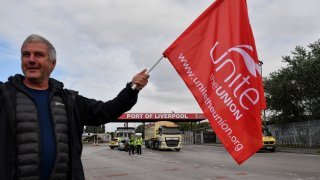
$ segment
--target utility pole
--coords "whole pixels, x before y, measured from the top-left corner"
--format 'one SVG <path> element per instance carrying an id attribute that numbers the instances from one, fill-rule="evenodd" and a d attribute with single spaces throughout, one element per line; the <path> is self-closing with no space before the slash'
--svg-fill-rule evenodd
<path id="1" fill-rule="evenodd" d="M 263 113 L 263 121 L 265 125 L 266 123 L 266 112 L 264 111 L 266 111 L 264 108 Z M 262 69 L 263 61 L 259 61 L 259 64 L 261 73 L 261 77 L 263 77 L 262 74 Z"/>

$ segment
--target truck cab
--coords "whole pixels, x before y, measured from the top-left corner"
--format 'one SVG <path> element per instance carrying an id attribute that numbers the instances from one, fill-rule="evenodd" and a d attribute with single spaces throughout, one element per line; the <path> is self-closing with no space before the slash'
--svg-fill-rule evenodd
<path id="1" fill-rule="evenodd" d="M 157 148 L 160 149 L 171 149 L 174 147 L 175 150 L 179 151 L 182 145 L 181 144 L 181 133 L 177 126 L 161 126 L 160 125 L 159 130 L 157 133 L 159 138 L 158 139 Z"/>
<path id="2" fill-rule="evenodd" d="M 145 129 L 145 146 L 148 148 L 161 150 L 162 149 L 172 149 L 178 151 L 182 148 L 182 142 L 181 144 L 182 137 L 181 133 L 177 125 L 171 122 L 167 121 L 160 121 L 153 124 L 148 125 Z"/>

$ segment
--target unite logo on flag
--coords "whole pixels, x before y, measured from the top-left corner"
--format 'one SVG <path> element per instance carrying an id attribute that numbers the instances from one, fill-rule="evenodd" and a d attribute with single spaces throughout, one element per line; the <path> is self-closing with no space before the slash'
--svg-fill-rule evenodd
<path id="1" fill-rule="evenodd" d="M 192 93 L 211 124 L 212 128 L 233 158 L 234 158 L 239 165 L 251 156 L 262 147 L 261 111 L 265 106 L 265 102 L 264 93 L 258 58 L 255 46 L 254 39 L 248 17 L 246 0 L 217 0 L 196 19 L 163 53 L 169 60 L 182 78 Z"/>
<path id="2" fill-rule="evenodd" d="M 252 46 L 248 45 L 240 45 L 233 47 L 229 49 L 221 56 L 218 59 L 214 58 L 214 51 L 219 42 L 216 42 L 214 46 L 210 51 L 210 56 L 212 61 L 214 65 L 219 65 L 215 69 L 216 74 L 221 71 L 225 71 L 222 73 L 226 74 L 226 78 L 224 79 L 223 83 L 227 85 L 226 88 L 228 89 L 232 88 L 233 90 L 232 94 L 234 99 L 237 99 L 242 109 L 249 110 L 249 106 L 256 105 L 259 101 L 259 92 L 257 88 L 251 86 L 250 79 L 253 75 L 253 78 L 257 78 L 257 73 L 260 74 L 260 67 L 246 50 L 250 50 L 251 53 L 253 50 Z M 242 115 L 236 105 L 232 102 L 231 98 L 227 98 L 224 102 L 229 108 L 232 113 L 236 116 L 236 120 L 239 120 L 242 116 Z M 225 57 L 229 54 L 234 52 L 238 53 L 242 56 L 237 58 L 240 58 L 236 60 Z M 246 66 L 246 70 L 250 73 L 247 76 L 244 69 L 239 74 L 237 70 Z M 237 67 L 235 61 L 241 61 L 241 58 L 244 62 L 244 65 Z M 227 96 L 224 90 L 223 93 L 219 93 L 221 97 Z M 218 85 L 214 84 L 214 88 L 216 89 Z M 214 76 L 210 76 L 212 81 L 213 79 Z M 217 91 L 222 87 L 221 85 Z M 245 103 L 246 100 L 250 102 Z M 241 88 L 243 91 L 241 92 Z"/>

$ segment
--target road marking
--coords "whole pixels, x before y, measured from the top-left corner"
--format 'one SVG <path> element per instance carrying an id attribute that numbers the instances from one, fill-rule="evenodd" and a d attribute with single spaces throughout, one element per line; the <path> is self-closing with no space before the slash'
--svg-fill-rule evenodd
<path id="1" fill-rule="evenodd" d="M 293 173 L 288 172 L 284 174 L 292 176 L 297 176 L 299 174 Z"/>
<path id="2" fill-rule="evenodd" d="M 246 172 L 239 172 L 241 173 L 236 173 L 236 175 L 248 175 L 250 173 Z"/>
<path id="3" fill-rule="evenodd" d="M 281 153 L 281 155 L 290 156 L 297 157 L 302 156 L 311 157 L 315 157 L 320 158 L 320 155 L 309 154 L 305 154 L 291 153 Z"/>
<path id="4" fill-rule="evenodd" d="M 104 177 L 110 177 L 123 176 L 127 176 L 130 174 L 126 173 L 116 173 L 118 174 L 114 174 L 104 175 Z"/>
<path id="5" fill-rule="evenodd" d="M 179 171 L 181 169 L 176 168 L 173 168 L 169 169 L 165 169 L 165 171 Z"/>
<path id="6" fill-rule="evenodd" d="M 170 163 L 181 164 L 181 162 L 177 161 L 168 160 L 164 158 L 163 157 L 162 159 L 163 155 L 151 152 L 147 151 L 149 152 L 142 154 L 144 155 L 131 155 L 132 157 L 136 157 L 148 159 L 158 160 L 159 161 L 166 162 Z M 159 157 L 154 157 L 154 156 L 158 156 Z"/>

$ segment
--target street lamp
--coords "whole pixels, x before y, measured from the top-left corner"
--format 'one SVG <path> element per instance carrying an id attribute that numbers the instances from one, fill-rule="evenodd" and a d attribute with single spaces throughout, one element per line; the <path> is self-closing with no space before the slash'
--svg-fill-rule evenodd
<path id="1" fill-rule="evenodd" d="M 262 78 L 262 69 L 263 61 L 260 61 L 260 59 L 258 64 L 260 67 L 260 72 Z M 263 120 L 266 125 L 266 113 L 264 108 L 263 113 Z"/>

